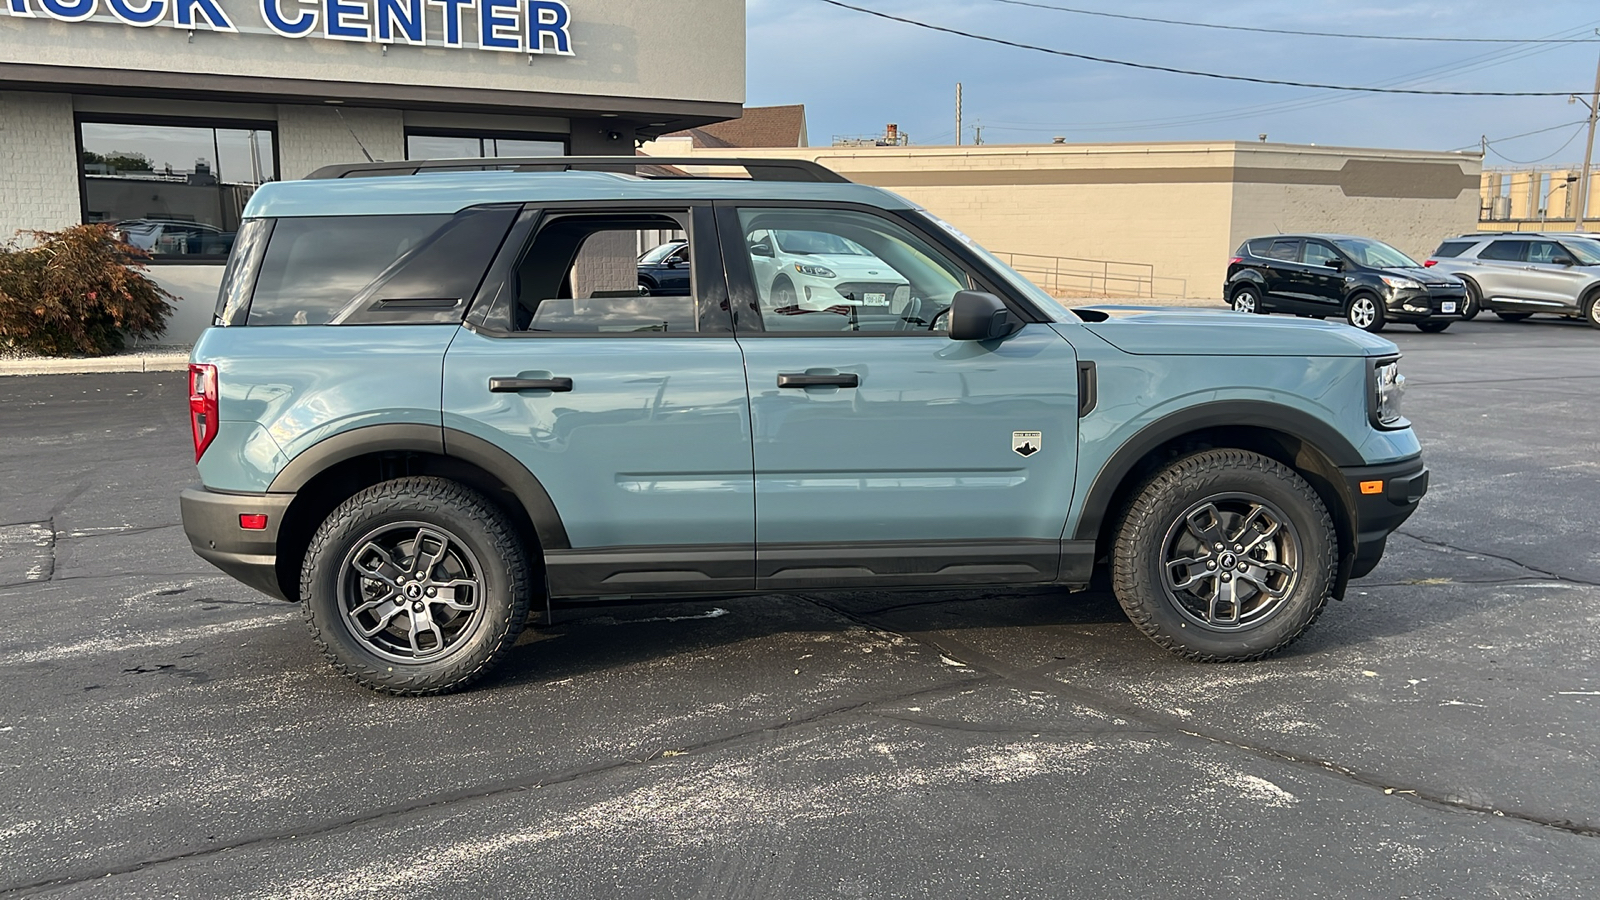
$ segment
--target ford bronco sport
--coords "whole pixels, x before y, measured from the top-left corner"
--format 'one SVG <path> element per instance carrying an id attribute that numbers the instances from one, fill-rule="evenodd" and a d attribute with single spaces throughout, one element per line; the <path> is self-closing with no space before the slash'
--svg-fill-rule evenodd
<path id="1" fill-rule="evenodd" d="M 802 161 L 569 158 L 517 160 L 380 163 L 330 167 L 306 180 L 265 185 L 250 201 L 224 276 L 215 321 L 193 350 L 189 400 L 200 486 L 182 493 L 183 522 L 196 553 L 257 590 L 302 604 L 313 635 L 334 665 L 366 687 L 403 695 L 455 691 L 504 659 L 536 604 L 555 599 L 688 598 L 794 590 L 924 588 L 1011 584 L 1084 588 L 1101 568 L 1133 623 L 1159 645 L 1195 661 L 1257 660 L 1295 641 L 1348 582 L 1369 572 L 1428 487 L 1418 441 L 1399 407 L 1403 387 L 1394 344 L 1347 326 L 1188 310 L 1066 309 L 953 228 L 901 198 Z M 639 251 L 669 239 L 688 242 L 688 295 L 640 292 L 634 267 Z M 714 166 L 740 176 L 690 176 L 666 163 Z"/>

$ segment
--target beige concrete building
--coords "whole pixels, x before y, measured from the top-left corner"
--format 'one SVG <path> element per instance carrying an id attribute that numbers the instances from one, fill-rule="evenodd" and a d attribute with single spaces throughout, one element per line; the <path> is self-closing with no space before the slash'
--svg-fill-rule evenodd
<path id="1" fill-rule="evenodd" d="M 1284 231 L 1352 233 L 1382 239 L 1413 255 L 1426 256 L 1443 237 L 1476 228 L 1481 161 L 1478 155 L 1239 142 L 948 147 L 924 146 L 870 146 L 750 149 L 693 148 L 688 140 L 668 139 L 645 146 L 653 155 L 794 156 L 815 160 L 856 181 L 895 191 L 945 219 L 1049 289 L 1067 295 L 1219 297 L 1231 254 L 1245 238 Z"/>

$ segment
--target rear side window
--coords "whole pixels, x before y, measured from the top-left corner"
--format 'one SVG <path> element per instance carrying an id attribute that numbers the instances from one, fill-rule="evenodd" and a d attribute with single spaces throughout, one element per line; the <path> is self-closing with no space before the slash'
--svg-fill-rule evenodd
<path id="1" fill-rule="evenodd" d="M 290 218 L 275 220 L 249 297 L 247 324 L 254 326 L 340 324 L 391 324 L 458 321 L 517 212 L 515 207 L 486 207 L 446 215 L 353 216 Z M 227 281 L 223 292 L 237 294 L 240 288 Z"/>
<path id="2" fill-rule="evenodd" d="M 1432 255 L 1436 259 L 1457 258 L 1476 243 L 1475 241 L 1447 241 L 1440 245 Z"/>
<path id="3" fill-rule="evenodd" d="M 1524 261 L 1526 254 L 1526 250 L 1529 242 L 1524 240 L 1507 240 L 1494 242 L 1480 252 L 1479 259 L 1486 260 L 1511 261 Z"/>
<path id="4" fill-rule="evenodd" d="M 1264 255 L 1266 258 L 1287 261 L 1298 261 L 1300 245 L 1300 240 L 1281 240 L 1274 240 Z"/>

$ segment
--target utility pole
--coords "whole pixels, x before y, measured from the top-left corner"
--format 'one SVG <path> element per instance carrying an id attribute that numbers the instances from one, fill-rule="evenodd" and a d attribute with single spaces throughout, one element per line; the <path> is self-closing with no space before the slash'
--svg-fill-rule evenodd
<path id="1" fill-rule="evenodd" d="M 1591 194 L 1591 165 L 1595 141 L 1597 120 L 1600 120 L 1600 64 L 1597 64 L 1596 80 L 1593 96 L 1589 104 L 1588 137 L 1586 150 L 1583 162 L 1580 184 L 1579 205 L 1576 215 L 1575 231 L 1585 232 L 1585 221 Z"/>
<path id="2" fill-rule="evenodd" d="M 961 146 L 963 142 L 962 109 L 962 84 L 958 82 L 956 85 L 955 106 L 955 146 Z"/>

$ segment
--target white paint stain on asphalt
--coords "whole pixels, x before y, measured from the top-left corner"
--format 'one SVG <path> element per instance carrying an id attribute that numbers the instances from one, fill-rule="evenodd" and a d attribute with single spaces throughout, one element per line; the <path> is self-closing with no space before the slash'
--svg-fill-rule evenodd
<path id="1" fill-rule="evenodd" d="M 299 617 L 298 611 L 152 633 L 132 633 L 114 636 L 104 636 L 67 644 L 61 644 L 34 650 L 9 653 L 0 658 L 0 666 L 26 665 L 43 662 L 54 662 L 87 655 L 118 652 L 171 646 L 221 635 L 274 626 Z"/>

